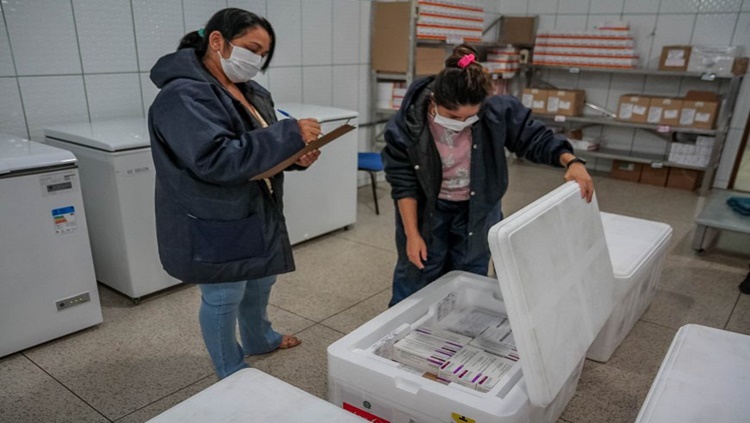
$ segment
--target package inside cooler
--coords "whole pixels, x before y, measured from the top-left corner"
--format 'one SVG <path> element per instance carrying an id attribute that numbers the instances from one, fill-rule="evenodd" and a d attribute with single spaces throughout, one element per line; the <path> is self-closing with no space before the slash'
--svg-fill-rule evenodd
<path id="1" fill-rule="evenodd" d="M 605 363 L 624 339 L 647 308 L 655 295 L 657 285 L 661 275 L 671 238 L 672 228 L 664 223 L 601 212 L 601 218 L 615 278 L 616 307 L 587 353 L 587 358 Z"/>
<path id="2" fill-rule="evenodd" d="M 698 325 L 691 324 L 682 327 L 677 333 L 665 357 L 637 418 L 636 423 L 704 422 L 723 423 L 746 422 L 750 413 L 750 401 L 748 401 L 748 381 L 750 381 L 750 336 Z"/>
<path id="3" fill-rule="evenodd" d="M 396 422 L 492 421 L 496 422 L 555 421 L 573 395 L 580 373 L 584 355 L 614 307 L 614 280 L 596 200 L 589 204 L 581 200 L 578 184 L 568 183 L 496 225 L 489 234 L 495 269 L 502 269 L 497 280 L 462 272 L 449 273 L 331 345 L 328 350 L 329 376 L 329 401 L 351 410 L 364 410 L 383 421 Z M 412 364 L 400 358 L 405 350 L 411 354 Z M 495 386 L 484 387 L 488 380 Z"/>
<path id="4" fill-rule="evenodd" d="M 366 421 L 342 410 L 325 401 L 284 382 L 257 369 L 244 369 L 235 373 L 151 419 L 150 423 L 214 422 L 237 423 L 251 421 L 257 423 L 284 422 L 327 422 L 362 423 Z"/>

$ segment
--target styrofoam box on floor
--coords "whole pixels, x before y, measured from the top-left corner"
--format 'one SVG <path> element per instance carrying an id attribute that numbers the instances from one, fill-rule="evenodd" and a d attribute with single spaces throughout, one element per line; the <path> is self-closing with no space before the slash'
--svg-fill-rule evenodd
<path id="1" fill-rule="evenodd" d="M 750 401 L 748 401 L 748 389 L 750 385 L 750 336 L 698 325 L 688 324 L 679 329 L 665 357 L 635 423 L 670 423 L 674 422 L 689 423 L 726 423 L 747 422 L 750 418 Z"/>
<path id="2" fill-rule="evenodd" d="M 601 218 L 615 278 L 616 307 L 587 353 L 587 358 L 597 361 L 606 362 L 625 338 L 647 308 L 655 296 L 657 285 L 660 279 L 670 243 L 672 231 L 672 227 L 664 223 L 607 213 L 601 213 Z"/>
<path id="3" fill-rule="evenodd" d="M 252 422 L 256 423 L 287 422 L 325 422 L 362 423 L 366 421 L 331 404 L 263 372 L 256 369 L 244 369 L 235 373 L 151 419 L 148 423 L 219 422 Z"/>
<path id="4" fill-rule="evenodd" d="M 328 347 L 328 384 L 330 402 L 353 411 L 364 411 L 380 420 L 373 421 L 396 423 L 470 421 L 478 423 L 555 422 L 573 395 L 582 369 L 584 355 L 614 307 L 614 279 L 596 200 L 587 203 L 581 199 L 578 184 L 568 183 L 514 214 L 492 228 L 489 235 L 490 246 L 498 275 L 497 280 L 462 272 L 450 272 Z M 421 324 L 435 325 L 452 311 L 470 307 L 477 307 L 495 311 L 508 316 L 521 360 L 489 392 L 483 393 L 454 383 L 444 384 L 431 380 L 388 359 L 388 347 Z"/>

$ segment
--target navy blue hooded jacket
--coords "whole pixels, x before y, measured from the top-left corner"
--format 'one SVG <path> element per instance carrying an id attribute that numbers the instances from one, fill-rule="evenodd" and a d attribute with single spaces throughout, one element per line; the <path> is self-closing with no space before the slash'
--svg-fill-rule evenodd
<path id="1" fill-rule="evenodd" d="M 530 111 L 513 96 L 489 96 L 478 113 L 479 121 L 472 126 L 472 147 L 470 177 L 470 188 L 472 192 L 469 202 L 469 242 L 467 256 L 486 251 L 487 235 L 490 227 L 501 219 L 500 201 L 508 186 L 508 177 L 505 148 L 530 161 L 560 167 L 560 156 L 565 152 L 572 152 L 572 147 L 566 139 L 556 136 L 540 122 L 533 119 Z M 419 228 L 424 241 L 429 244 L 431 237 L 430 218 L 434 211 L 442 182 L 442 162 L 427 123 L 432 84 L 436 78 L 432 76 L 415 81 L 409 88 L 398 113 L 388 122 L 385 133 L 386 146 L 382 153 L 387 180 L 392 185 L 392 199 L 412 198 L 417 199 Z"/>
<path id="2" fill-rule="evenodd" d="M 156 172 L 156 226 L 160 257 L 164 268 L 170 275 L 185 282 L 197 283 L 231 282 L 274 275 L 294 270 L 294 262 L 282 207 L 283 173 L 271 178 L 272 192 L 263 181 L 249 181 L 252 177 L 266 171 L 305 147 L 295 120 L 276 121 L 271 95 L 257 83 L 237 84 L 240 89 L 269 125 L 266 129 L 205 69 L 193 49 L 183 49 L 161 58 L 151 70 L 151 79 L 161 90 L 148 112 L 152 151 Z"/>

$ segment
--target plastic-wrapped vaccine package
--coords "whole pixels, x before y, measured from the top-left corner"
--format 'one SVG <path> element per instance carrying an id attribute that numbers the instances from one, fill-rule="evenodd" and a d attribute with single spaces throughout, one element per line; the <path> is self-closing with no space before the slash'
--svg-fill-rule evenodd
<path id="1" fill-rule="evenodd" d="M 456 383 L 477 390 L 485 392 L 489 391 L 505 375 L 511 370 L 515 362 L 499 356 L 485 352 L 478 348 L 467 346 L 441 366 L 438 375 L 439 379 Z"/>
<path id="2" fill-rule="evenodd" d="M 481 349 L 485 351 L 508 359 L 514 361 L 518 361 L 519 357 L 514 338 L 511 329 L 509 321 L 506 321 L 488 328 L 482 333 L 471 341 L 470 345 Z"/>
<path id="3" fill-rule="evenodd" d="M 419 327 L 394 344 L 392 354 L 392 360 L 425 372 L 437 374 L 439 369 L 445 362 L 456 354 L 471 341 L 471 338 L 436 328 Z"/>
<path id="4" fill-rule="evenodd" d="M 478 336 L 490 327 L 501 324 L 507 320 L 507 316 L 481 308 L 468 308 L 454 311 L 439 322 L 440 328 L 447 330 L 451 332 L 474 338 Z"/>

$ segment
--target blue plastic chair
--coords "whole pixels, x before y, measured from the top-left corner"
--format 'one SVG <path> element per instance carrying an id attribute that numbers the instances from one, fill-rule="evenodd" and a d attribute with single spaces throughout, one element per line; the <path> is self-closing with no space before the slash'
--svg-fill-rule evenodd
<path id="1" fill-rule="evenodd" d="M 377 184 L 377 177 L 376 173 L 384 170 L 382 159 L 380 153 L 372 152 L 360 152 L 358 155 L 358 170 L 368 172 L 370 176 L 374 202 L 375 206 L 376 214 L 379 215 L 379 209 L 376 186 Z"/>

